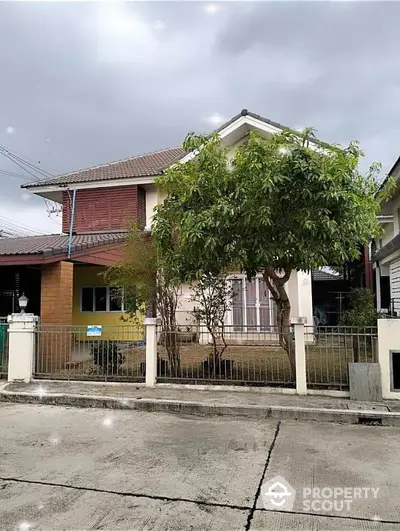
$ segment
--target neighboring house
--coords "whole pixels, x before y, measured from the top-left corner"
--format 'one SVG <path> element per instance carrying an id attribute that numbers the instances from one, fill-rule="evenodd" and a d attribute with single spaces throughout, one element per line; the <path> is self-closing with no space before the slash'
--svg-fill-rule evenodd
<path id="1" fill-rule="evenodd" d="M 396 184 L 396 189 L 392 197 L 383 206 L 378 217 L 384 231 L 382 237 L 377 241 L 373 242 L 373 251 L 372 256 L 373 266 L 375 270 L 377 310 L 387 310 L 391 313 L 400 315 L 400 190 L 398 185 L 400 177 L 400 156 L 391 169 L 388 175 L 392 177 Z"/>
<path id="2" fill-rule="evenodd" d="M 62 234 L 0 240 L 0 291 L 13 293 L 15 298 L 24 291 L 30 300 L 28 310 L 39 315 L 42 323 L 53 324 L 92 325 L 118 324 L 124 311 L 123 304 L 116 301 L 111 288 L 105 285 L 101 276 L 106 267 L 122 258 L 124 251 L 124 240 L 129 222 L 135 220 L 142 229 L 150 229 L 155 206 L 164 200 L 153 181 L 167 168 L 188 156 L 182 148 L 176 147 L 61 175 L 57 177 L 22 186 L 33 193 L 62 204 Z M 244 275 L 233 275 L 230 280 L 238 296 L 228 317 L 228 323 L 237 328 L 252 326 L 261 331 L 275 322 L 276 312 L 262 279 L 258 277 L 251 282 L 247 281 Z M 249 132 L 254 130 L 265 136 L 287 129 L 281 125 L 244 110 L 217 130 L 224 146 L 228 147 L 233 155 L 236 146 L 245 140 Z M 287 285 L 292 307 L 292 316 L 306 316 L 308 324 L 312 322 L 311 274 L 294 271 Z M 191 319 L 192 302 L 189 288 L 183 285 L 178 317 L 181 325 Z M 0 315 L 12 310 L 11 300 L 9 305 L 0 307 Z M 71 227 L 73 235 L 69 238 Z"/>
<path id="3" fill-rule="evenodd" d="M 350 285 L 349 281 L 344 279 L 342 274 L 335 274 L 331 272 L 316 269 L 312 271 L 312 284 L 313 306 L 314 315 L 317 319 L 317 323 L 321 326 L 336 326 L 340 323 L 342 312 L 344 308 L 346 296 L 350 291 Z"/>

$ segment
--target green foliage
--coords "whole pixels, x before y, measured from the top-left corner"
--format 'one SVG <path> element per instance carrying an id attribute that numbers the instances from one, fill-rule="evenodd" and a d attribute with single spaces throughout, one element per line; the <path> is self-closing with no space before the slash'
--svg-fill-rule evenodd
<path id="1" fill-rule="evenodd" d="M 225 318 L 227 311 L 229 311 L 233 295 L 233 291 L 227 281 L 226 276 L 216 276 L 209 273 L 205 273 L 195 282 L 190 285 L 193 293 L 192 299 L 195 304 L 194 308 L 192 312 L 198 322 L 204 324 L 211 336 L 213 347 L 212 362 L 214 367 L 223 354 L 227 347 L 224 334 L 225 330 Z"/>
<path id="2" fill-rule="evenodd" d="M 157 271 L 157 259 L 155 246 L 151 238 L 148 233 L 140 231 L 136 224 L 132 224 L 129 231 L 125 245 L 125 258 L 116 263 L 108 268 L 104 274 L 105 280 L 110 286 L 119 287 L 124 286 L 124 304 L 126 311 L 129 315 L 130 319 L 135 319 L 138 312 L 147 313 L 152 312 L 149 308 L 154 297 Z"/>
<path id="3" fill-rule="evenodd" d="M 94 365 L 101 367 L 102 373 L 110 375 L 117 374 L 120 366 L 124 363 L 125 359 L 124 355 L 120 351 L 116 341 L 104 341 L 101 340 L 93 342 L 91 346 L 91 356 L 92 356 Z"/>
<path id="4" fill-rule="evenodd" d="M 376 220 L 382 199 L 388 196 L 391 180 L 381 191 L 377 178 L 380 168 L 378 164 L 372 165 L 364 176 L 358 170 L 360 159 L 363 155 L 355 141 L 346 148 L 312 143 L 314 133 L 309 129 L 300 134 L 290 131 L 264 138 L 251 132 L 248 141 L 237 149 L 231 161 L 217 134 L 207 138 L 189 135 L 184 145 L 193 157 L 184 164 L 176 164 L 157 179 L 157 183 L 167 194 L 167 200 L 157 208 L 152 231 L 158 249 L 172 274 L 184 282 L 197 277 L 202 273 L 218 275 L 223 271 L 236 269 L 246 272 L 249 278 L 261 271 L 277 305 L 281 344 L 288 352 L 293 363 L 293 342 L 290 336 L 290 303 L 284 286 L 293 270 L 309 270 L 327 265 L 340 265 L 359 256 L 361 247 L 380 234 L 381 230 Z"/>
<path id="5" fill-rule="evenodd" d="M 343 312 L 341 320 L 341 325 L 356 327 L 370 327 L 377 326 L 377 320 L 380 315 L 377 311 L 376 312 L 373 292 L 367 288 L 359 288 L 351 291 L 349 299 L 349 308 Z"/>
<path id="6" fill-rule="evenodd" d="M 168 261 L 164 259 L 150 234 L 139 230 L 136 224 L 132 224 L 125 245 L 125 258 L 121 260 L 106 270 L 105 279 L 111 286 L 124 287 L 124 301 L 125 309 L 129 316 L 129 320 L 139 321 L 138 312 L 145 313 L 149 317 L 159 317 L 170 368 L 172 373 L 176 376 L 180 373 L 180 350 L 177 335 L 178 328 L 176 320 L 176 314 L 180 285 L 172 269 L 173 257 Z M 166 253 L 167 259 L 170 254 Z"/>
<path id="7" fill-rule="evenodd" d="M 344 149 L 332 145 L 316 149 L 312 147 L 307 137 L 290 132 L 284 132 L 266 139 L 251 132 L 248 142 L 238 148 L 230 164 L 217 135 L 207 139 L 201 138 L 197 144 L 203 143 L 197 155 L 184 164 L 177 164 L 158 179 L 158 183 L 170 196 L 158 209 L 153 232 L 161 247 L 168 252 L 174 239 L 179 241 L 186 268 L 178 267 L 178 273 L 191 275 L 199 269 L 218 273 L 223 267 L 234 264 L 251 277 L 266 266 L 279 270 L 294 269 L 308 270 L 330 264 L 341 264 L 349 259 L 358 257 L 360 247 L 381 232 L 375 219 L 380 207 L 380 196 L 377 178 L 379 167 L 374 164 L 364 176 L 357 169 L 362 153 L 355 142 Z M 191 146 L 197 146 L 192 135 L 188 140 Z"/>

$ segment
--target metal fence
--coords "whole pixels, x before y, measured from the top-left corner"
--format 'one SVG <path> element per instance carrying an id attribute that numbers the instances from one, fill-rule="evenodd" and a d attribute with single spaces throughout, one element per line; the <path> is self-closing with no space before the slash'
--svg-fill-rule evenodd
<path id="1" fill-rule="evenodd" d="M 237 385 L 295 387 L 295 379 L 287 353 L 279 345 L 279 339 L 278 328 L 274 326 L 248 326 L 244 327 L 232 326 L 216 327 L 212 334 L 206 327 L 197 325 L 181 326 L 178 331 L 167 331 L 159 330 L 158 335 L 157 381 L 193 384 L 220 384 Z"/>
<path id="2" fill-rule="evenodd" d="M 144 328 L 128 325 L 109 326 L 104 325 L 99 329 L 88 334 L 88 327 L 84 326 L 39 324 L 36 335 L 35 378 L 44 378 L 74 380 L 126 381 L 144 381 L 145 375 L 145 351 Z M 94 333 L 99 335 L 89 335 Z"/>
<path id="3" fill-rule="evenodd" d="M 349 390 L 348 366 L 348 362 L 377 362 L 377 327 L 369 327 L 323 326 L 325 327 L 305 327 L 306 355 L 306 372 L 308 389 L 316 389 Z"/>
<path id="4" fill-rule="evenodd" d="M 8 371 L 8 326 L 7 317 L 0 317 L 0 377 L 6 376 Z"/>

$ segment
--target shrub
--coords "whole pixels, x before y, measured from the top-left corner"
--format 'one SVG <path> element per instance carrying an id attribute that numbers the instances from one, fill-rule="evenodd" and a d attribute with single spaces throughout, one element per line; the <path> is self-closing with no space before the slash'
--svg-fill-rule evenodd
<path id="1" fill-rule="evenodd" d="M 104 374 L 112 374 L 117 373 L 119 368 L 125 362 L 125 356 L 120 351 L 116 341 L 96 341 L 91 346 L 91 354 L 94 364 L 102 368 Z"/>

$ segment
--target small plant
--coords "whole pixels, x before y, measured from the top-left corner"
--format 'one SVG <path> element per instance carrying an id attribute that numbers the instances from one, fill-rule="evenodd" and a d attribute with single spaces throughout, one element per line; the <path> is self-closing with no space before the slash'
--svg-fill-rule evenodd
<path id="1" fill-rule="evenodd" d="M 367 288 L 358 288 L 351 291 L 349 298 L 349 308 L 343 312 L 341 320 L 342 325 L 351 327 L 353 350 L 353 354 L 354 362 L 360 362 L 360 339 L 362 335 L 360 337 L 360 328 L 361 330 L 361 334 L 365 333 L 366 328 L 377 326 L 377 320 L 380 316 L 380 315 L 375 308 L 373 292 Z M 368 333 L 365 340 L 369 343 L 371 342 Z M 371 344 L 368 344 L 368 348 L 372 348 Z"/>
<path id="2" fill-rule="evenodd" d="M 93 359 L 93 364 L 102 368 L 102 374 L 117 374 L 119 367 L 125 362 L 125 356 L 120 351 L 116 341 L 96 341 L 91 346 L 91 355 Z"/>
<path id="3" fill-rule="evenodd" d="M 212 352 L 208 359 L 204 364 L 204 368 L 212 376 L 225 372 L 225 368 L 221 368 L 221 359 L 227 347 L 225 336 L 225 318 L 226 314 L 230 309 L 231 302 L 234 296 L 231 286 L 227 281 L 226 276 L 217 276 L 210 273 L 203 273 L 191 286 L 193 293 L 192 300 L 196 305 L 193 310 L 192 313 L 198 322 L 206 327 L 212 339 Z M 228 360 L 225 360 L 224 367 L 232 363 Z"/>

